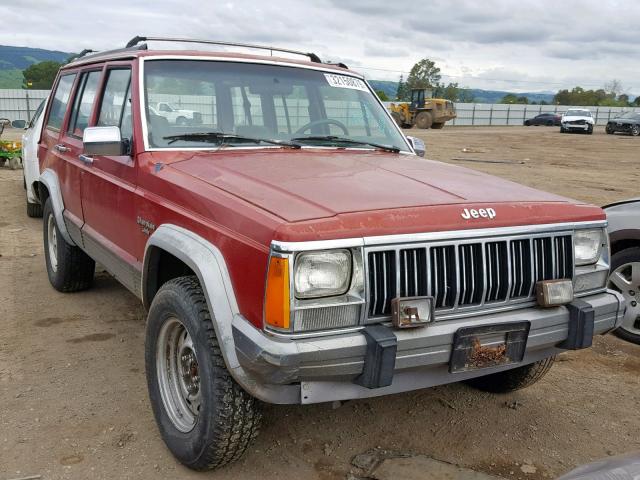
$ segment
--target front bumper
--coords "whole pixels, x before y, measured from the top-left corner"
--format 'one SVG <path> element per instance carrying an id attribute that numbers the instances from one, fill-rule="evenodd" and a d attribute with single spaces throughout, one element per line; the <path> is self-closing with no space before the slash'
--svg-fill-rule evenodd
<path id="1" fill-rule="evenodd" d="M 563 123 L 562 126 L 565 130 L 569 130 L 574 131 L 572 130 L 581 131 L 587 131 L 590 127 L 593 128 L 593 124 L 587 123 L 581 124 Z"/>
<path id="2" fill-rule="evenodd" d="M 569 334 L 570 313 L 566 306 L 550 308 L 533 307 L 460 319 L 435 322 L 424 328 L 393 331 L 397 339 L 397 351 L 391 386 L 369 389 L 353 382 L 362 373 L 368 341 L 361 331 L 318 337 L 294 339 L 273 336 L 258 330 L 239 315 L 233 320 L 233 331 L 235 346 L 240 363 L 250 379 L 243 387 L 262 400 L 273 403 L 313 403 L 371 397 L 435 386 L 493 373 L 537 361 L 563 351 L 561 344 L 566 341 Z M 518 364 L 450 374 L 449 365 L 455 331 L 463 327 L 508 323 L 531 322 L 523 361 Z M 604 334 L 619 326 L 624 312 L 624 301 L 617 292 L 608 291 L 581 298 L 594 309 L 594 334 Z"/>
<path id="3" fill-rule="evenodd" d="M 628 123 L 622 123 L 610 122 L 607 124 L 607 128 L 612 132 L 632 133 L 631 132 L 633 125 Z"/>

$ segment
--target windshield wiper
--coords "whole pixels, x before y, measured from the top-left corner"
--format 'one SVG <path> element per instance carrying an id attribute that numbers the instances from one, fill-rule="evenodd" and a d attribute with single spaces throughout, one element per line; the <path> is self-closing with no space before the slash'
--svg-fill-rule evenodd
<path id="1" fill-rule="evenodd" d="M 218 142 L 221 144 L 225 141 L 230 140 L 240 142 L 238 143 L 248 142 L 257 144 L 262 143 L 266 143 L 283 147 L 299 149 L 302 146 L 296 143 L 278 140 L 260 138 L 248 137 L 231 133 L 219 132 L 195 132 L 191 133 L 187 133 L 165 136 L 162 139 L 169 140 L 168 144 L 172 144 L 179 140 L 209 142 Z"/>
<path id="2" fill-rule="evenodd" d="M 397 147 L 389 145 L 385 145 L 372 142 L 364 141 L 330 135 L 321 135 L 317 136 L 309 136 L 292 138 L 291 141 L 326 141 L 334 143 L 343 143 L 353 145 L 364 145 L 373 147 L 385 151 L 395 153 L 399 153 L 401 150 Z"/>

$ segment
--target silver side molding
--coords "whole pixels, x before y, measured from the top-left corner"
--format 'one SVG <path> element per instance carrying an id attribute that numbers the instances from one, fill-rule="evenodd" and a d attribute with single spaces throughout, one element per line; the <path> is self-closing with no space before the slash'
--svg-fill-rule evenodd
<path id="1" fill-rule="evenodd" d="M 66 242 L 72 245 L 76 245 L 69 233 L 66 226 L 63 215 L 64 209 L 64 205 L 57 174 L 51 169 L 47 168 L 42 173 L 40 176 L 39 181 L 45 185 L 48 191 L 52 202 L 52 206 L 57 226 Z"/>

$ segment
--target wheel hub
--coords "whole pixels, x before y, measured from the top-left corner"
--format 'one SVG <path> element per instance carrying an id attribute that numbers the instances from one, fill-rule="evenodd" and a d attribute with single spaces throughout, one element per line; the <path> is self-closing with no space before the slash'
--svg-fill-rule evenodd
<path id="1" fill-rule="evenodd" d="M 624 297 L 627 306 L 621 328 L 624 330 L 636 335 L 640 334 L 640 297 L 640 262 L 630 262 L 622 265 L 615 269 L 609 276 L 609 288 L 618 291 Z"/>
<path id="2" fill-rule="evenodd" d="M 156 371 L 158 379 L 158 385 L 167 416 L 179 431 L 186 433 L 193 429 L 199 416 L 201 405 L 200 374 L 196 351 L 191 336 L 182 323 L 176 318 L 169 318 L 162 327 L 159 334 L 156 352 Z"/>

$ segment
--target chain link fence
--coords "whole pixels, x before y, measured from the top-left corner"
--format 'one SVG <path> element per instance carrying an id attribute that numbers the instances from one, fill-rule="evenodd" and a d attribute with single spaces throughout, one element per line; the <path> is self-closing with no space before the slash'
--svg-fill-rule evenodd
<path id="1" fill-rule="evenodd" d="M 561 114 L 571 108 L 577 108 L 590 109 L 597 125 L 604 125 L 611 119 L 616 117 L 625 112 L 633 111 L 640 112 L 640 108 L 610 107 L 600 107 L 594 106 L 576 107 L 560 105 L 485 104 L 481 103 L 455 103 L 457 118 L 447 124 L 455 126 L 498 126 L 523 125 L 525 121 L 542 113 L 556 113 Z M 11 120 L 24 120 L 29 121 L 42 100 L 48 96 L 49 90 L 0 89 L 0 118 L 7 118 Z M 208 98 L 201 96 L 188 96 L 188 98 L 167 95 L 153 99 L 157 102 L 162 101 L 174 102 L 178 108 L 186 108 L 202 112 L 205 123 L 212 120 L 211 109 L 212 101 Z M 289 105 L 289 108 L 294 107 L 302 111 L 306 110 L 306 105 Z M 349 117 L 349 111 L 342 115 Z"/>
<path id="2" fill-rule="evenodd" d="M 640 108 L 584 106 L 546 105 L 497 104 L 496 104 L 455 103 L 457 118 L 451 121 L 448 125 L 470 126 L 492 126 L 523 125 L 525 121 L 543 113 L 552 113 L 561 114 L 570 109 L 586 109 L 590 110 L 597 125 L 605 125 L 609 120 L 618 116 L 623 113 L 631 111 L 640 112 Z"/>

